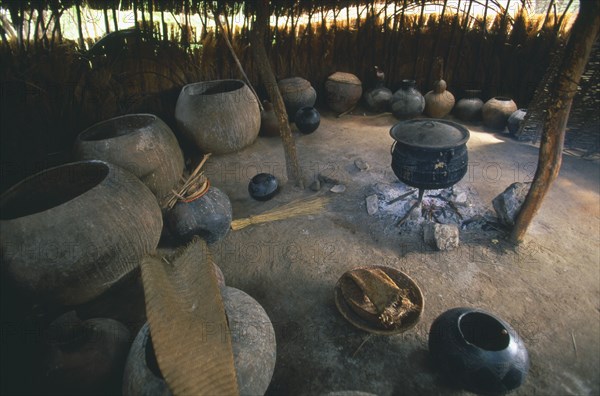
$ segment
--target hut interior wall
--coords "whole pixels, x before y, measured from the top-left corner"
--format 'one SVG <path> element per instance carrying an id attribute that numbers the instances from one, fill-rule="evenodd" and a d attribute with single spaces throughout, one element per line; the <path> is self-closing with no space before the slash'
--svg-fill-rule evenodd
<path id="1" fill-rule="evenodd" d="M 2 42 L 0 47 L 2 191 L 27 175 L 48 167 L 69 161 L 72 142 L 77 134 L 87 127 L 104 119 L 127 113 L 146 112 L 157 114 L 174 128 L 174 108 L 181 86 L 196 81 L 241 77 L 223 41 L 223 34 L 227 34 L 249 78 L 263 98 L 267 89 L 258 84 L 258 73 L 252 60 L 249 34 L 253 21 L 252 2 L 215 2 L 227 31 L 218 30 L 211 25 L 212 15 L 206 1 L 74 1 L 0 2 L 0 6 L 9 12 L 11 21 L 3 14 L 0 27 Z M 529 15 L 525 6 L 514 17 L 494 2 L 500 12 L 493 18 L 473 15 L 470 11 L 474 0 L 460 2 L 388 0 L 382 1 L 341 1 L 332 7 L 326 2 L 274 2 L 271 7 L 274 22 L 265 44 L 277 78 L 301 76 L 311 81 L 322 103 L 324 80 L 334 71 L 354 72 L 367 86 L 371 81 L 372 67 L 379 64 L 386 71 L 386 84 L 394 91 L 402 79 L 413 78 L 424 94 L 441 72 L 434 66 L 442 59 L 444 77 L 450 90 L 460 99 L 465 89 L 482 88 L 482 99 L 501 94 L 513 97 L 520 107 L 527 106 L 549 63 L 551 55 L 564 41 L 569 19 L 566 10 L 559 13 L 551 0 L 546 14 Z M 99 40 L 84 35 L 79 22 L 79 41 L 62 38 L 60 16 L 75 4 L 79 18 L 83 7 L 101 9 L 104 16 L 102 23 L 111 33 Z M 136 29 L 119 30 L 116 8 L 133 10 Z M 440 14 L 422 13 L 429 4 L 445 4 Z M 179 15 L 175 24 L 167 25 L 164 15 Z M 200 25 L 191 24 L 191 16 L 199 16 Z"/>

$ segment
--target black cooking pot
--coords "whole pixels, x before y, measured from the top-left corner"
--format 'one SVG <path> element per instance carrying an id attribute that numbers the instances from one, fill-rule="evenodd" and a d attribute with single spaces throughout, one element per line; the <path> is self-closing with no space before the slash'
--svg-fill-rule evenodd
<path id="1" fill-rule="evenodd" d="M 469 132 L 465 127 L 450 121 L 439 119 L 414 119 L 396 123 L 390 130 L 390 134 L 395 141 L 392 147 L 392 169 L 397 177 L 407 185 L 421 189 L 440 189 L 449 187 L 455 184 L 463 178 L 467 171 L 468 165 L 468 156 L 466 144 L 470 136 Z"/>

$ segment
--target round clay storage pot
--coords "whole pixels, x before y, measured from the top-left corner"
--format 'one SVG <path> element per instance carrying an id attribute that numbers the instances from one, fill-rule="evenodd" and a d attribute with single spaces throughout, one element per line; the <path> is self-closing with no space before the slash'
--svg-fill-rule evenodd
<path id="1" fill-rule="evenodd" d="M 502 130 L 506 127 L 507 121 L 511 114 L 517 110 L 517 106 L 513 100 L 507 97 L 494 97 L 485 103 L 482 108 L 483 125 L 496 130 Z"/>
<path id="2" fill-rule="evenodd" d="M 98 296 L 136 267 L 143 256 L 154 251 L 158 243 L 163 225 L 161 211 L 153 194 L 137 177 L 122 168 L 103 161 L 83 161 L 68 164 L 46 170 L 27 178 L 6 191 L 0 198 L 0 224 L 2 231 L 0 238 L 4 272 L 15 285 L 38 298 L 65 305 L 75 305 L 84 303 Z"/>
<path id="3" fill-rule="evenodd" d="M 183 87 L 176 103 L 175 116 L 179 130 L 204 153 L 223 154 L 235 152 L 253 143 L 258 135 L 260 127 L 260 112 L 257 99 L 245 83 L 240 80 L 216 80 L 189 84 Z"/>
<path id="4" fill-rule="evenodd" d="M 224 238 L 229 231 L 232 219 L 232 209 L 230 201 L 227 195 L 216 187 L 210 186 L 205 194 L 188 202 L 179 201 L 165 214 L 165 221 L 172 236 L 185 241 L 190 241 L 196 234 L 209 243 L 214 243 Z"/>
<path id="5" fill-rule="evenodd" d="M 425 107 L 425 100 L 422 94 L 415 88 L 416 84 L 415 80 L 403 80 L 400 89 L 395 92 L 392 98 L 391 107 L 392 112 L 397 119 L 408 119 L 413 118 L 421 114 Z"/>
<path id="6" fill-rule="evenodd" d="M 434 118 L 443 118 L 449 114 L 454 106 L 455 102 L 454 96 L 446 89 L 448 84 L 443 80 L 439 80 L 434 83 L 434 89 L 425 94 L 424 98 L 426 103 L 424 111 L 427 116 Z"/>
<path id="7" fill-rule="evenodd" d="M 480 309 L 466 308 L 454 308 L 440 315 L 432 324 L 429 336 L 429 349 L 432 360 L 446 376 L 468 391 L 485 394 L 502 394 L 517 388 L 524 382 L 529 368 L 529 360 L 528 353 L 522 339 L 510 325 L 501 319 Z"/>
<path id="8" fill-rule="evenodd" d="M 307 107 L 313 107 L 315 104 L 317 95 L 315 90 L 311 85 L 309 81 L 299 77 L 291 77 L 289 78 L 283 79 L 278 82 L 278 86 L 284 102 L 289 119 L 293 119 L 296 113 L 300 108 Z"/>
<path id="9" fill-rule="evenodd" d="M 294 121 L 299 131 L 304 134 L 309 134 L 315 131 L 319 127 L 320 123 L 320 114 L 315 108 L 311 107 L 304 107 L 299 109 L 294 117 Z"/>
<path id="10" fill-rule="evenodd" d="M 231 336 L 234 361 L 240 395 L 261 395 L 265 393 L 271 380 L 276 360 L 276 345 L 274 329 L 268 316 L 260 304 L 245 292 L 231 287 L 222 287 L 221 293 Z M 136 337 L 130 350 L 126 365 L 123 382 L 123 395 L 172 395 L 160 372 L 152 345 L 148 323 L 146 323 Z"/>
<path id="11" fill-rule="evenodd" d="M 384 112 L 389 110 L 390 108 L 393 95 L 391 91 L 387 88 L 383 87 L 380 87 L 367 91 L 363 96 L 368 109 L 373 112 Z"/>
<path id="12" fill-rule="evenodd" d="M 339 72 L 335 72 L 326 79 L 325 86 L 327 101 L 328 106 L 334 111 L 340 113 L 346 112 L 354 107 L 360 99 L 362 95 L 362 83 L 356 76 L 350 73 Z"/>
<path id="13" fill-rule="evenodd" d="M 278 119 L 271 102 L 264 100 L 263 103 L 263 111 L 261 111 L 261 118 L 260 135 L 268 137 L 276 137 L 280 136 L 279 129 L 279 123 Z"/>
<path id="14" fill-rule="evenodd" d="M 177 183 L 184 169 L 184 159 L 176 137 L 168 126 L 159 118 L 151 114 L 133 114 L 113 118 L 97 123 L 79 134 L 75 142 L 74 155 L 77 160 L 89 160 L 98 159 L 115 164 L 131 172 L 147 185 L 160 201 L 166 196 Z"/>
<path id="15" fill-rule="evenodd" d="M 478 97 L 482 92 L 479 90 L 465 90 L 465 97 L 459 100 L 456 104 L 454 108 L 454 113 L 459 120 L 469 122 L 476 121 L 480 120 L 482 116 L 482 109 L 484 102 Z"/>
<path id="16" fill-rule="evenodd" d="M 42 374 L 41 379 L 43 390 L 53 394 L 113 394 L 119 391 L 123 372 L 129 349 L 131 339 L 129 330 L 121 323 L 115 320 L 106 318 L 97 318 L 81 321 L 72 310 L 55 320 L 48 329 L 42 349 L 41 358 Z"/>
<path id="17" fill-rule="evenodd" d="M 516 135 L 524 120 L 527 112 L 527 109 L 522 108 L 517 110 L 511 114 L 507 121 L 507 125 L 509 132 L 512 136 Z"/>

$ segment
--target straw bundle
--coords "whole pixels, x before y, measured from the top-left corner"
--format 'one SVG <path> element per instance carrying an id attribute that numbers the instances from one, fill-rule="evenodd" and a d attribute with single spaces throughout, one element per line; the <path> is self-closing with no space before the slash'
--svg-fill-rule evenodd
<path id="1" fill-rule="evenodd" d="M 170 209 L 179 201 L 190 202 L 205 194 L 210 186 L 210 182 L 204 175 L 201 169 L 211 155 L 210 153 L 205 155 L 201 161 L 188 178 L 184 180 L 183 184 L 177 191 L 173 190 L 171 195 L 167 198 L 163 208 Z"/>
<path id="2" fill-rule="evenodd" d="M 315 214 L 319 212 L 324 208 L 328 201 L 328 198 L 321 196 L 301 200 L 293 201 L 282 206 L 258 215 L 232 221 L 231 226 L 232 230 L 239 230 L 250 225 L 274 221 L 282 220 L 298 216 L 305 215 Z"/>

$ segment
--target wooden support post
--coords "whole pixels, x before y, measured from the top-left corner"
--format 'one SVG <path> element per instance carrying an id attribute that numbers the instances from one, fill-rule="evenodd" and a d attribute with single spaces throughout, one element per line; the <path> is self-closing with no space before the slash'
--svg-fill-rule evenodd
<path id="1" fill-rule="evenodd" d="M 272 103 L 279 122 L 279 128 L 284 147 L 286 162 L 286 167 L 288 179 L 301 188 L 304 188 L 304 182 L 301 169 L 299 165 L 296 148 L 289 124 L 285 106 L 269 61 L 264 44 L 264 35 L 269 19 L 268 0 L 259 0 L 256 5 L 256 17 L 251 34 L 251 41 L 252 51 L 258 70 L 259 75 L 263 83 L 266 87 L 269 98 Z"/>
<path id="2" fill-rule="evenodd" d="M 521 242 L 533 218 L 541 206 L 543 199 L 557 176 L 561 165 L 565 130 L 573 98 L 577 90 L 580 78 L 586 65 L 594 42 L 597 38 L 600 31 L 600 2 L 594 1 L 581 1 L 579 13 L 571 31 L 560 68 L 548 94 L 553 99 L 550 103 L 542 134 L 537 170 L 531 187 L 516 220 L 511 236 L 511 240 L 516 243 Z"/>

